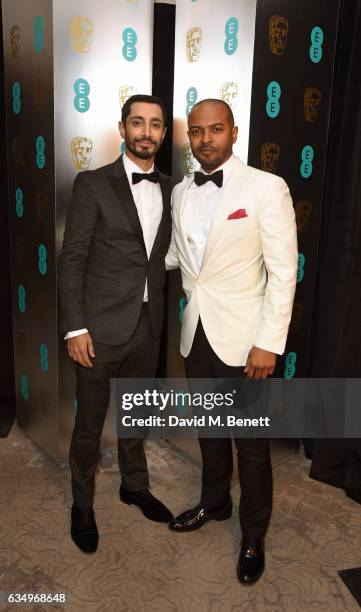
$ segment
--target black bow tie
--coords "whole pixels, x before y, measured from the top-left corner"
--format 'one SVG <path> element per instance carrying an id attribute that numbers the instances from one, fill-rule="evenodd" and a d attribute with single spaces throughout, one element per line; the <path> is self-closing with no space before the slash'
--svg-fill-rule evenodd
<path id="1" fill-rule="evenodd" d="M 205 174 L 201 172 L 196 171 L 194 174 L 194 180 L 197 186 L 200 186 L 204 184 L 209 181 L 212 181 L 218 188 L 222 187 L 223 183 L 223 170 L 219 170 L 211 174 Z"/>
<path id="2" fill-rule="evenodd" d="M 153 183 L 158 183 L 159 181 L 159 171 L 155 171 L 151 173 L 132 173 L 132 184 L 136 184 L 143 180 L 147 180 Z"/>

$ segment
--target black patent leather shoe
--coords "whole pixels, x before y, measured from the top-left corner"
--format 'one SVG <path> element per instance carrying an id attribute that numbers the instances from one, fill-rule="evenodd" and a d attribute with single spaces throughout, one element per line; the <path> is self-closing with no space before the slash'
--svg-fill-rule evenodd
<path id="1" fill-rule="evenodd" d="M 120 500 L 129 505 L 134 504 L 140 508 L 146 518 L 158 522 L 166 523 L 172 519 L 173 515 L 163 503 L 152 495 L 148 489 L 137 491 L 131 491 L 126 489 L 121 486 L 119 492 Z"/>
<path id="2" fill-rule="evenodd" d="M 237 567 L 237 577 L 242 584 L 253 584 L 260 578 L 263 573 L 265 566 L 264 543 L 264 539 L 255 539 L 244 537 L 241 544 L 241 549 Z"/>
<path id="3" fill-rule="evenodd" d="M 195 508 L 191 509 L 172 519 L 169 524 L 169 528 L 174 531 L 181 532 L 186 532 L 195 530 L 201 528 L 207 521 L 214 520 L 221 521 L 230 518 L 232 514 L 232 501 L 230 500 L 227 504 L 218 510 L 212 511 L 208 510 L 202 503 L 198 504 Z"/>
<path id="4" fill-rule="evenodd" d="M 74 542 L 82 552 L 89 553 L 94 553 L 97 549 L 99 537 L 97 526 L 95 521 L 94 512 L 92 507 L 86 508 L 80 508 L 73 504 L 71 512 L 71 536 Z"/>

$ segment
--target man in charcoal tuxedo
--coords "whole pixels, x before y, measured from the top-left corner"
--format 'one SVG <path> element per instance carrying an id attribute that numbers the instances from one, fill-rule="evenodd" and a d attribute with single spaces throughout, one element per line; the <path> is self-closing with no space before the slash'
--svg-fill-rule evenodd
<path id="1" fill-rule="evenodd" d="M 172 197 L 173 235 L 166 263 L 169 269 L 180 267 L 187 304 L 183 317 L 181 339 L 181 352 L 185 359 L 186 376 L 190 378 L 265 378 L 274 373 L 277 354 L 282 354 L 285 347 L 295 291 L 298 259 L 295 217 L 288 187 L 281 178 L 246 165 L 231 152 L 238 135 L 231 109 L 224 101 L 211 99 L 196 103 L 188 117 L 188 134 L 193 155 L 201 165 L 200 171 L 188 176 L 174 188 Z M 240 516 L 242 539 L 236 574 L 242 584 L 251 584 L 258 580 L 264 569 L 264 537 L 270 520 L 272 505 L 272 472 L 268 439 L 234 438 L 238 453 L 238 466 L 241 489 Z M 224 520 L 232 515 L 230 484 L 232 472 L 232 447 L 230 438 L 200 438 L 203 466 L 201 499 L 198 505 L 170 521 L 169 527 L 176 532 L 193 531 L 211 520 Z"/>
<path id="2" fill-rule="evenodd" d="M 154 96 L 135 95 L 123 105 L 120 132 L 125 142 L 125 154 L 113 163 L 93 171 L 80 172 L 76 178 L 66 223 L 59 273 L 61 330 L 65 335 L 69 354 L 76 364 L 76 394 L 78 406 L 70 450 L 73 500 L 71 536 L 82 552 L 95 552 L 98 544 L 98 533 L 93 510 L 95 472 L 99 454 L 99 444 L 109 398 L 111 377 L 152 377 L 156 374 L 164 312 L 165 256 L 169 246 L 171 231 L 170 197 L 171 193 L 171 179 L 154 169 L 154 158 L 162 143 L 166 132 L 166 110 L 162 101 Z M 142 439 L 123 439 L 118 441 L 118 457 L 121 476 L 120 498 L 124 503 L 137 505 L 148 519 L 167 523 L 172 516 L 168 509 L 150 493 L 147 463 Z"/>

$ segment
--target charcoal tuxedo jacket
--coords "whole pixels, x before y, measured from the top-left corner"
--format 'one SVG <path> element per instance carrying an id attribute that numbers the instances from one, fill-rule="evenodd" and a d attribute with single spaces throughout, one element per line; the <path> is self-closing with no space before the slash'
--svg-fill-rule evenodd
<path id="1" fill-rule="evenodd" d="M 148 285 L 149 316 L 154 337 L 161 335 L 164 308 L 165 258 L 171 237 L 171 218 L 170 199 L 172 186 L 170 177 L 160 173 L 160 185 L 163 202 L 163 213 L 153 247 L 148 259 L 138 214 L 121 157 L 114 162 L 97 170 L 80 172 L 75 179 L 72 199 L 70 204 L 65 227 L 63 247 L 59 265 L 59 316 L 61 333 L 86 328 L 96 342 L 113 345 L 121 345 L 127 343 L 135 330 L 142 306 L 146 278 Z"/>

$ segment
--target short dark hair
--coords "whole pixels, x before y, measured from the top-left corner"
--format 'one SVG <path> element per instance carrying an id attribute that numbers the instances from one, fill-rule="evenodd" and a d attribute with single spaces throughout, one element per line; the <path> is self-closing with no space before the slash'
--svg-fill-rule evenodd
<path id="1" fill-rule="evenodd" d="M 125 125 L 126 120 L 130 113 L 132 104 L 138 102 L 142 102 L 150 104 L 156 104 L 160 107 L 162 111 L 164 124 L 166 125 L 167 117 L 167 111 L 164 103 L 159 97 L 150 95 L 142 94 L 137 94 L 130 97 L 125 103 L 122 108 L 121 120 Z"/>
<path id="2" fill-rule="evenodd" d="M 193 110 L 205 103 L 215 103 L 223 105 L 223 106 L 226 110 L 232 125 L 234 126 L 235 123 L 234 118 L 233 112 L 229 104 L 222 100 L 223 99 L 207 98 L 209 99 L 204 99 L 199 101 L 194 104 L 189 114 L 190 115 Z"/>

